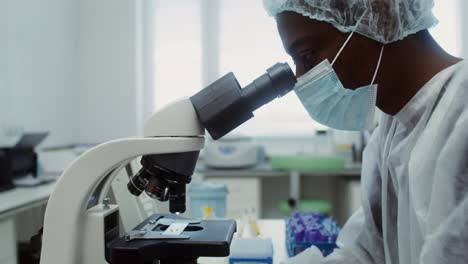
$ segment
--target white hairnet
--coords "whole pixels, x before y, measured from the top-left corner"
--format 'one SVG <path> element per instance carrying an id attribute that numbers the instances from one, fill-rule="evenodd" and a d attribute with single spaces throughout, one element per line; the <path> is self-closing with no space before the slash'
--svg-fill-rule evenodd
<path id="1" fill-rule="evenodd" d="M 348 32 L 352 31 L 360 18 L 366 13 L 356 29 L 356 32 L 385 44 L 400 40 L 423 29 L 427 29 L 437 24 L 437 20 L 432 13 L 432 9 L 434 4 L 433 0 L 263 0 L 264 6 L 268 13 L 273 16 L 285 11 L 292 11 L 315 20 L 324 21 L 329 23 L 342 32 Z"/>

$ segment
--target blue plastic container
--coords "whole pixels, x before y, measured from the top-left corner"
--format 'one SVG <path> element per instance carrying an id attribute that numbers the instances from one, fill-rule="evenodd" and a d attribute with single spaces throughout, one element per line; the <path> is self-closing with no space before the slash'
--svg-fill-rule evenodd
<path id="1" fill-rule="evenodd" d="M 300 253 L 311 246 L 315 246 L 322 252 L 324 256 L 331 254 L 336 247 L 336 240 L 340 231 L 340 229 L 336 223 L 332 218 L 323 216 L 323 215 L 316 213 L 302 213 L 296 212 L 290 217 L 286 219 L 286 246 L 288 254 L 291 257 Z"/>
<path id="2" fill-rule="evenodd" d="M 274 253 L 272 240 L 270 239 L 250 238 L 252 239 L 233 239 L 231 246 L 231 253 L 229 259 L 230 264 L 273 264 L 273 257 Z"/>
<path id="3" fill-rule="evenodd" d="M 202 182 L 200 183 L 194 183 L 190 185 L 190 190 L 189 192 L 191 200 L 191 206 L 192 218 L 203 219 L 204 213 L 204 209 L 207 207 L 211 208 L 217 219 L 218 218 L 226 218 L 226 198 L 228 191 L 226 185 L 222 184 L 206 182 Z"/>

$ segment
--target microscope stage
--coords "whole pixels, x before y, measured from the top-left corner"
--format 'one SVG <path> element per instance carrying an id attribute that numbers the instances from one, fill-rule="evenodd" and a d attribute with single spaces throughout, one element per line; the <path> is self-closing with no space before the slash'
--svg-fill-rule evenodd
<path id="1" fill-rule="evenodd" d="M 155 226 L 151 233 L 159 235 L 152 235 L 157 238 L 161 233 L 161 238 L 153 239 L 149 238 L 140 238 L 132 239 L 128 236 L 116 239 L 109 244 L 109 262 L 112 264 L 142 264 L 151 263 L 155 260 L 194 259 L 201 257 L 225 257 L 230 255 L 230 246 L 233 236 L 236 231 L 236 222 L 233 220 L 207 220 L 189 224 L 179 236 L 170 237 L 162 235 L 168 226 L 153 223 L 161 223 L 163 218 L 165 222 L 173 220 L 177 221 L 185 219 L 176 215 L 164 214 L 155 214 L 147 219 L 129 233 L 137 233 L 150 227 Z"/>

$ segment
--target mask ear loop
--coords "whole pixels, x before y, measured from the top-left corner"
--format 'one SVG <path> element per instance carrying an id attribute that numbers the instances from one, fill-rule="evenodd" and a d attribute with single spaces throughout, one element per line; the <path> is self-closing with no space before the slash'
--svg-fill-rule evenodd
<path id="1" fill-rule="evenodd" d="M 379 70 L 383 56 L 384 49 L 385 45 L 382 45 L 380 52 L 379 58 L 377 64 L 371 83 L 369 87 L 373 86 Z M 367 120 L 367 128 L 370 130 L 374 128 L 376 124 L 375 117 L 375 111 L 372 111 Z M 369 102 L 369 107 L 375 107 L 377 98 L 377 89 L 374 89 L 373 95 L 372 98 Z"/>
<path id="2" fill-rule="evenodd" d="M 333 66 L 337 59 L 349 42 L 354 34 L 358 26 L 361 22 L 364 17 L 367 13 L 368 9 L 366 9 L 363 14 L 359 19 L 356 24 L 356 25 L 353 30 L 347 38 L 346 40 L 338 52 L 331 64 Z"/>
<path id="3" fill-rule="evenodd" d="M 376 79 L 381 63 L 383 57 L 384 49 L 385 45 L 382 45 L 380 52 L 380 53 L 377 65 L 370 85 L 373 85 Z"/>

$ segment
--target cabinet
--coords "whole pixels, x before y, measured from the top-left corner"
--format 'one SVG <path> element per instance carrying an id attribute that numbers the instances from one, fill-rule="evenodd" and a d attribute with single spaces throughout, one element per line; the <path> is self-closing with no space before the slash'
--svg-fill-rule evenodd
<path id="1" fill-rule="evenodd" d="M 7 219 L 5 220 L 0 220 L 0 258 L 0 263 L 11 264 L 17 264 L 16 257 L 16 244 L 15 223 L 13 219 Z"/>
<path id="2" fill-rule="evenodd" d="M 258 218 L 261 214 L 261 183 L 259 178 L 255 177 L 250 178 L 246 178 L 212 177 L 204 178 L 212 182 L 221 183 L 226 185 L 228 189 L 226 215 L 229 218 L 239 218 L 242 212 L 246 209 L 254 209 L 254 215 Z"/>

